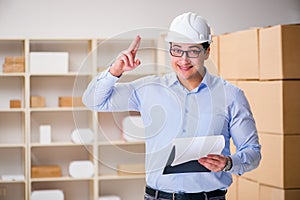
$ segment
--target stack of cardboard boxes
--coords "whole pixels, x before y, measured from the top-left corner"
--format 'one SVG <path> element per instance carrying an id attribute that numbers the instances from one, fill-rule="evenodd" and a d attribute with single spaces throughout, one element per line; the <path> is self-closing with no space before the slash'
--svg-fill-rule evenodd
<path id="1" fill-rule="evenodd" d="M 231 200 L 291 200 L 300 199 L 300 106 L 300 25 L 280 25 L 262 28 L 256 28 L 218 36 L 219 56 L 219 72 L 220 76 L 236 85 L 244 91 L 250 104 L 256 123 L 259 135 L 259 139 L 262 146 L 262 159 L 259 167 L 255 170 L 238 177 L 234 176 L 234 183 L 230 189 L 227 198 Z"/>
<path id="2" fill-rule="evenodd" d="M 9 57 L 5 57 L 5 63 L 3 65 L 3 72 L 6 73 L 18 73 L 25 72 L 25 57 L 19 56 L 13 56 Z"/>

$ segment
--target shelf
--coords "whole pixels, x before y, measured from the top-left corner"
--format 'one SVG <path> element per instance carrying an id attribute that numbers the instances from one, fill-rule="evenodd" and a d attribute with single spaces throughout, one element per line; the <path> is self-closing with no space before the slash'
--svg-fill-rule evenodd
<path id="1" fill-rule="evenodd" d="M 33 182 L 57 182 L 72 181 L 70 182 L 77 181 L 92 181 L 93 179 L 93 177 L 89 178 L 76 178 L 65 176 L 64 177 L 60 177 L 48 178 L 31 178 L 30 181 Z"/>
<path id="2" fill-rule="evenodd" d="M 25 112 L 25 108 L 0 108 L 0 112 Z"/>
<path id="3" fill-rule="evenodd" d="M 100 175 L 98 178 L 98 180 L 102 181 L 109 180 L 121 180 L 136 179 L 145 179 L 145 175 L 129 175 L 125 176 L 113 175 Z"/>
<path id="4" fill-rule="evenodd" d="M 27 146 L 24 144 L 1 144 L 0 142 L 0 149 L 3 148 L 24 148 Z"/>
<path id="5" fill-rule="evenodd" d="M 128 142 L 120 140 L 121 141 L 109 141 L 99 142 L 98 145 L 101 146 L 109 146 L 114 145 L 118 146 L 125 145 L 145 145 L 145 142 L 143 141 L 132 142 Z"/>
<path id="6" fill-rule="evenodd" d="M 129 142 L 122 140 L 121 121 L 128 115 L 125 113 L 109 114 L 93 112 L 80 103 L 81 107 L 59 107 L 59 97 L 81 97 L 92 78 L 98 75 L 97 69 L 102 70 L 123 50 L 127 48 L 133 39 L 122 39 L 114 38 L 109 40 L 98 38 L 93 39 L 61 38 L 37 38 L 35 39 L 16 39 L 12 40 L 0 39 L 0 120 L 1 124 L 0 135 L 0 161 L 0 174 L 25 174 L 25 180 L 17 181 L 0 180 L 0 186 L 7 188 L 7 199 L 19 199 L 30 200 L 31 191 L 47 189 L 60 189 L 64 191 L 65 198 L 77 200 L 82 199 L 97 200 L 99 196 L 111 192 L 111 180 L 120 190 L 120 197 L 125 200 L 134 199 L 140 195 L 135 192 L 131 191 L 132 187 L 142 193 L 146 175 L 137 175 L 119 176 L 116 171 L 118 162 L 123 163 L 144 163 L 145 141 Z M 30 68 L 30 52 L 68 52 L 68 69 L 61 73 L 51 73 L 34 73 Z M 155 40 L 147 39 L 141 43 L 139 57 L 143 62 L 139 68 L 129 73 L 125 73 L 119 81 L 124 82 L 132 81 L 145 76 L 157 74 L 155 44 Z M 68 169 L 72 161 L 81 161 L 88 160 L 94 164 L 94 176 L 87 178 L 74 178 L 70 176 Z M 61 170 L 61 177 L 45 178 L 30 178 L 31 167 L 39 165 L 59 165 Z M 25 58 L 25 72 L 17 73 L 4 73 L 1 67 L 6 57 L 21 56 Z M 94 142 L 90 144 L 76 144 L 71 141 L 72 134 L 76 128 L 91 129 L 95 134 Z M 40 144 L 40 128 L 43 124 L 51 126 L 51 144 Z M 45 107 L 30 107 L 31 96 L 41 96 L 45 98 Z M 21 108 L 10 108 L 10 100 L 21 100 Z M 113 136 L 106 138 L 106 134 Z M 101 161 L 105 161 L 104 165 Z"/>
<path id="7" fill-rule="evenodd" d="M 0 184 L 4 184 L 17 183 L 24 183 L 25 185 L 26 181 L 27 180 L 17 181 L 8 181 L 0 180 Z"/>
<path id="8" fill-rule="evenodd" d="M 44 107 L 42 108 L 30 108 L 30 111 L 33 112 L 38 112 L 59 111 L 65 112 L 66 111 L 88 111 L 90 110 L 85 107 Z"/>
<path id="9" fill-rule="evenodd" d="M 25 75 L 25 73 L 4 73 L 0 72 L 0 77 L 24 77 Z"/>
<path id="10" fill-rule="evenodd" d="M 94 75 L 92 73 L 82 72 L 68 72 L 70 73 L 58 74 L 54 73 L 52 74 L 44 73 L 46 74 L 37 73 L 39 74 L 31 73 L 30 75 L 31 77 L 42 76 L 40 77 L 55 76 L 60 76 L 64 77 L 64 76 L 68 77 L 69 75 L 69 77 L 76 76 L 90 76 Z"/>
<path id="11" fill-rule="evenodd" d="M 30 146 L 33 147 L 42 147 L 40 148 L 47 147 L 71 147 L 86 146 L 93 146 L 93 144 L 77 144 L 70 142 L 53 142 L 49 144 L 33 143 L 32 142 Z"/>

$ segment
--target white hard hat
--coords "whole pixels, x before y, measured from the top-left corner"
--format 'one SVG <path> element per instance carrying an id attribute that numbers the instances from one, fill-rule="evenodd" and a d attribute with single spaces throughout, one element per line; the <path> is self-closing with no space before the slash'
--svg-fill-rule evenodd
<path id="1" fill-rule="evenodd" d="M 211 43 L 211 33 L 210 28 L 206 20 L 200 16 L 194 13 L 188 12 L 189 13 L 185 13 L 178 16 L 173 20 L 171 24 L 165 40 L 168 42 L 189 43 L 202 43 L 206 42 Z"/>

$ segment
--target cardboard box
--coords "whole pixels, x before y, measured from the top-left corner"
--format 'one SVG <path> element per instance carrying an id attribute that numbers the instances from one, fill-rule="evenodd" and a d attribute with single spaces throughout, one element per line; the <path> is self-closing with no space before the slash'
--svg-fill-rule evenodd
<path id="1" fill-rule="evenodd" d="M 25 72 L 25 65 L 23 64 L 5 64 L 7 63 L 3 64 L 3 73 L 12 73 Z"/>
<path id="2" fill-rule="evenodd" d="M 121 176 L 124 175 L 141 175 L 145 174 L 145 165 L 143 164 L 119 164 L 117 168 L 117 174 Z"/>
<path id="3" fill-rule="evenodd" d="M 208 59 L 206 61 L 205 59 L 204 65 L 210 73 L 215 75 L 219 75 L 219 36 L 213 36 L 212 39 L 213 42 L 210 45 L 210 55 Z"/>
<path id="4" fill-rule="evenodd" d="M 237 193 L 238 177 L 236 175 L 232 175 L 233 181 L 232 185 L 228 188 L 226 195 L 226 200 L 238 200 L 237 197 Z"/>
<path id="5" fill-rule="evenodd" d="M 34 178 L 38 178 L 55 177 L 61 177 L 61 168 L 57 165 L 49 165 L 45 166 L 32 166 L 31 171 L 31 177 Z"/>
<path id="6" fill-rule="evenodd" d="M 77 97 L 68 96 L 64 97 L 59 97 L 59 107 L 82 107 L 85 105 L 82 102 L 82 97 Z"/>
<path id="7" fill-rule="evenodd" d="M 300 58 L 299 54 L 300 42 L 300 24 L 295 24 L 293 25 L 280 25 L 264 28 L 259 30 L 260 50 L 260 79 L 300 79 Z"/>
<path id="8" fill-rule="evenodd" d="M 42 74 L 48 73 L 53 74 L 67 73 L 68 71 L 69 60 L 69 56 L 68 52 L 32 52 L 31 51 L 29 60 L 30 62 L 30 71 L 31 73 Z"/>
<path id="9" fill-rule="evenodd" d="M 21 100 L 10 100 L 10 108 L 21 108 Z"/>
<path id="10" fill-rule="evenodd" d="M 31 96 L 30 99 L 30 103 L 31 107 L 45 107 L 45 98 L 41 96 Z"/>
<path id="11" fill-rule="evenodd" d="M 24 66 L 25 62 L 25 57 L 21 56 L 7 56 L 9 57 L 5 57 L 5 63 L 8 64 L 23 64 Z"/>
<path id="12" fill-rule="evenodd" d="M 257 125 L 257 129 L 261 132 L 273 133 L 278 134 L 296 134 L 300 133 L 300 92 L 300 80 L 285 80 L 283 81 L 239 81 L 238 86 L 244 91 L 247 98 L 249 102 Z"/>
<path id="13" fill-rule="evenodd" d="M 264 185 L 260 185 L 260 193 L 259 200 L 294 200 L 299 199 L 300 195 L 300 189 L 290 189 L 288 190 L 277 188 Z"/>
<path id="14" fill-rule="evenodd" d="M 257 181 L 260 183 L 280 188 L 289 189 L 296 188 L 300 188 L 300 175 L 299 171 L 300 167 L 300 135 L 276 135 L 272 134 L 260 133 L 259 136 L 260 142 L 262 146 L 262 159 L 260 164 L 258 168 L 251 172 L 243 174 L 243 176 Z"/>
<path id="15" fill-rule="evenodd" d="M 259 198 L 259 183 L 257 182 L 245 179 L 243 177 L 239 177 L 238 180 L 237 195 L 237 199 L 240 200 L 258 200 Z"/>
<path id="16" fill-rule="evenodd" d="M 258 32 L 258 28 L 251 29 L 232 33 L 221 35 L 219 37 L 219 48 L 220 76 L 226 79 L 259 79 L 259 61 Z"/>

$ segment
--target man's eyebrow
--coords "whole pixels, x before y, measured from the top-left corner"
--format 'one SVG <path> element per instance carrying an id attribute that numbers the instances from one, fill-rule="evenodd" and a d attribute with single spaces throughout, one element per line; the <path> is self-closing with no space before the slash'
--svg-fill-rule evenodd
<path id="1" fill-rule="evenodd" d="M 171 47 L 180 47 L 181 49 L 182 46 L 176 44 Z"/>
<path id="2" fill-rule="evenodd" d="M 194 48 L 198 48 L 200 51 L 201 47 L 197 46 L 190 46 L 188 47 L 189 49 Z M 183 47 L 177 44 L 175 44 L 171 47 L 176 47 L 181 48 Z"/>
<path id="3" fill-rule="evenodd" d="M 190 46 L 187 48 L 198 48 L 200 51 L 201 47 L 197 46 Z"/>

